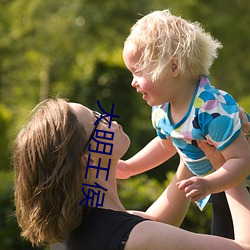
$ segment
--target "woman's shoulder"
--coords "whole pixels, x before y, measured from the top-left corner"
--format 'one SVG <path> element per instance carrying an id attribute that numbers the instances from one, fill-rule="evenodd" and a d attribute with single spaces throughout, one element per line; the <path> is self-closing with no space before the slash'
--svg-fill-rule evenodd
<path id="1" fill-rule="evenodd" d="M 86 210 L 83 216 L 81 224 L 70 234 L 68 239 L 66 243 L 67 249 L 74 250 L 81 246 L 82 248 L 89 249 L 119 249 L 121 242 L 127 241 L 126 240 L 134 226 L 146 219 L 136 215 L 121 211 L 117 211 L 109 209 L 99 208 L 95 208 L 91 207 Z"/>

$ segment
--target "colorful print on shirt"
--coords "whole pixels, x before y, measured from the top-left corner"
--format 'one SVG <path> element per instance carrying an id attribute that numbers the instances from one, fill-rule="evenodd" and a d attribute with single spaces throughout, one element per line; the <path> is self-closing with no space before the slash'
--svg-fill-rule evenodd
<path id="1" fill-rule="evenodd" d="M 171 138 L 180 156 L 192 172 L 197 175 L 206 175 L 212 170 L 212 166 L 202 150 L 197 145 L 197 140 L 205 140 L 209 143 L 215 146 L 218 150 L 222 150 L 232 143 L 236 139 L 240 133 L 241 127 L 241 123 L 239 117 L 239 112 L 237 104 L 231 95 L 224 91 L 217 89 L 210 84 L 210 80 L 208 76 L 201 76 L 196 88 L 196 90 L 187 112 L 180 122 L 173 124 L 170 122 L 169 113 L 170 104 L 168 103 L 158 106 L 154 106 L 152 109 L 152 123 L 157 132 L 158 136 L 163 139 Z"/>

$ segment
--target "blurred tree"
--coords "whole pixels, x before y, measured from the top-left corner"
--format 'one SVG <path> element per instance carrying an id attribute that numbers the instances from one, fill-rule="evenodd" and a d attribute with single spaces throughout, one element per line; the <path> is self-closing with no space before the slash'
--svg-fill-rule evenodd
<path id="1" fill-rule="evenodd" d="M 250 95 L 242 97 L 239 101 L 239 105 L 246 111 L 248 111 L 249 114 L 250 110 Z"/>
<path id="2" fill-rule="evenodd" d="M 52 0 L 0 0 L 0 144 L 1 148 L 0 159 L 0 169 L 8 169 L 10 150 L 10 142 L 30 110 L 41 100 L 49 96 L 57 95 L 68 98 L 72 101 L 80 102 L 92 108 L 97 109 L 96 101 L 99 100 L 105 109 L 109 110 L 112 104 L 115 103 L 115 111 L 120 117 L 117 121 L 123 125 L 125 131 L 131 136 L 131 149 L 125 157 L 132 155 L 145 145 L 155 134 L 150 121 L 151 109 L 130 86 L 131 76 L 124 66 L 121 55 L 123 43 L 128 34 L 130 28 L 140 16 L 148 13 L 153 10 L 169 8 L 175 14 L 191 20 L 201 22 L 204 28 L 223 43 L 224 47 L 221 51 L 211 70 L 211 76 L 215 85 L 231 93 L 246 110 L 250 112 L 250 90 L 248 82 L 249 74 L 249 50 L 250 34 L 248 26 L 250 21 L 248 0 L 209 1 L 193 0 L 180 1 L 160 0 L 115 1 L 111 0 Z M 170 161 L 155 169 L 148 172 L 146 177 L 139 177 L 128 181 L 127 198 L 129 207 L 133 205 L 144 208 L 143 203 L 147 204 L 147 195 L 154 197 L 166 177 L 166 171 L 176 168 L 178 160 L 177 156 Z M 202 231 L 201 225 L 205 227 L 204 231 L 208 231 L 209 212 L 199 217 L 196 207 L 191 206 L 185 226 Z M 140 191 L 138 199 L 139 204 L 132 200 L 133 196 L 128 191 L 129 185 Z M 156 178 L 161 184 L 151 179 Z"/>
<path id="3" fill-rule="evenodd" d="M 8 142 L 10 140 L 9 136 L 10 138 L 9 132 L 10 134 L 9 127 L 11 126 L 12 114 L 10 110 L 7 107 L 0 103 L 0 147 L 1 148 L 0 153 L 0 168 L 3 167 L 1 168 L 9 169 L 10 165 L 9 161 L 10 155 L 10 148 Z"/>
<path id="4" fill-rule="evenodd" d="M 250 54 L 249 50 L 250 36 L 249 28 L 250 20 L 250 6 L 248 0 L 234 1 L 219 1 L 213 0 L 209 1 L 193 0 L 194 4 L 189 6 L 189 17 L 194 21 L 198 21 L 202 24 L 206 31 L 208 31 L 223 44 L 223 48 L 219 52 L 219 56 L 211 70 L 211 74 L 214 81 L 214 85 L 228 92 L 235 97 L 235 99 L 239 101 L 242 96 L 250 96 L 250 88 L 248 82 L 250 75 L 249 67 L 250 61 Z"/>
<path id="5" fill-rule="evenodd" d="M 20 229 L 18 226 L 15 214 L 13 203 L 13 187 L 12 189 L 13 183 L 13 172 L 0 171 L 0 180 L 1 178 L 0 187 L 0 205 L 1 209 L 0 210 L 0 249 L 13 250 L 41 250 L 44 248 L 33 248 L 30 243 L 21 238 L 20 233 Z"/>
<path id="6" fill-rule="evenodd" d="M 177 2 L 160 0 L 156 1 L 134 1 L 129 4 L 111 0 L 104 1 L 76 0 L 72 1 L 66 0 L 56 1 L 41 0 L 31 1 L 23 0 L 1 1 L 0 46 L 1 59 L 0 66 L 0 101 L 6 105 L 13 113 L 15 118 L 20 119 L 40 100 L 58 94 L 63 97 L 89 105 L 90 96 L 94 89 L 96 80 L 100 81 L 101 77 L 95 74 L 108 75 L 106 67 L 97 71 L 99 61 L 112 67 L 120 67 L 121 71 L 127 71 L 124 67 L 121 56 L 123 42 L 128 34 L 130 28 L 138 17 L 156 9 L 170 8 L 174 14 L 180 14 L 185 18 L 200 21 L 206 29 L 223 42 L 225 48 L 222 51 L 211 72 L 215 84 L 229 91 L 239 100 L 241 96 L 249 95 L 249 88 L 247 84 L 249 58 L 245 56 L 249 41 L 249 34 L 247 24 L 249 20 L 248 5 L 244 4 L 244 0 L 236 2 L 231 0 L 227 2 L 226 8 L 221 2 L 215 1 L 206 2 L 195 0 L 189 0 L 181 3 Z M 150 115 L 150 110 L 144 102 L 135 97 L 138 108 L 131 109 L 131 118 L 134 122 L 129 122 L 131 126 L 138 127 L 138 135 L 143 129 L 141 118 L 144 122 L 148 133 L 151 121 L 146 122 Z M 129 86 L 129 77 L 119 79 L 120 86 L 123 80 L 124 92 Z M 105 93 L 117 93 L 116 84 L 105 88 Z M 236 18 L 230 18 L 237 15 L 241 14 L 240 22 L 235 22 Z M 112 73 L 114 79 L 118 79 L 119 71 Z M 124 105 L 124 101 L 126 97 L 117 99 L 116 103 L 120 102 Z M 244 35 L 244 40 L 238 38 Z M 17 124 L 15 119 L 12 124 Z M 127 131 L 135 131 L 134 128 Z M 133 95 L 131 90 L 129 95 Z M 122 112 L 126 113 L 126 108 Z"/>

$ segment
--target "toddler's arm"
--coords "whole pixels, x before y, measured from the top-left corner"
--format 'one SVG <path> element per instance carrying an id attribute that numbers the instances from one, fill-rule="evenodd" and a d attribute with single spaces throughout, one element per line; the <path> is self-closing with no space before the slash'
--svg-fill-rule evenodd
<path id="1" fill-rule="evenodd" d="M 202 177 L 191 177 L 190 179 L 184 180 L 178 183 L 178 187 L 185 190 L 186 196 L 194 201 L 196 201 L 204 197 L 210 193 L 215 193 L 223 191 L 231 188 L 243 182 L 247 177 L 250 173 L 250 149 L 248 144 L 242 132 L 235 141 L 230 145 L 220 152 L 225 160 L 224 164 L 216 171 L 206 176 Z M 223 163 L 222 157 L 217 162 Z"/>
<path id="2" fill-rule="evenodd" d="M 151 169 L 161 164 L 173 156 L 176 152 L 176 150 L 172 143 L 172 141 L 168 139 L 164 140 L 159 138 L 160 137 L 156 137 L 151 141 L 141 150 L 135 155 L 126 161 L 120 160 L 118 164 L 116 173 L 116 177 L 120 179 L 125 179 L 130 177 L 131 176 L 139 174 Z"/>

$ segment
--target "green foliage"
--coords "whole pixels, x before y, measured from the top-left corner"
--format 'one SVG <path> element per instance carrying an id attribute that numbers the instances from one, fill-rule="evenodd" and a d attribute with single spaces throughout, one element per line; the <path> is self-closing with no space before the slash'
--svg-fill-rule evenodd
<path id="1" fill-rule="evenodd" d="M 250 111 L 250 90 L 248 82 L 250 75 L 249 67 L 250 61 L 249 52 L 250 34 L 248 26 L 250 19 L 250 6 L 247 0 L 209 1 L 191 0 L 181 1 L 159 0 L 118 1 L 108 0 L 32 0 L 2 0 L 0 4 L 0 145 L 0 169 L 8 169 L 11 149 L 11 142 L 30 110 L 41 100 L 50 96 L 60 95 L 73 101 L 80 102 L 93 109 L 97 109 L 96 101 L 99 100 L 105 110 L 110 110 L 112 103 L 115 103 L 115 111 L 120 117 L 117 121 L 124 126 L 124 130 L 131 136 L 131 147 L 125 158 L 134 154 L 155 136 L 150 119 L 151 110 L 134 90 L 130 86 L 131 77 L 123 63 L 121 55 L 124 40 L 129 33 L 129 29 L 139 17 L 157 9 L 169 8 L 174 13 L 188 19 L 201 22 L 205 29 L 222 42 L 224 47 L 221 51 L 211 70 L 211 77 L 214 85 L 231 93 L 248 112 Z M 178 160 L 176 156 L 162 166 L 150 171 L 146 175 L 135 177 L 120 184 L 122 196 L 127 207 L 135 209 L 145 208 L 154 200 L 164 187 L 166 169 L 174 170 Z M 193 203 L 182 227 L 195 231 L 208 232 L 211 215 L 210 207 L 202 214 Z M 1 211 L 13 212 L 11 192 L 6 189 L 1 198 Z M 6 227 L 6 215 L 1 215 L 1 228 Z M 4 245 L 4 249 L 14 249 L 13 245 Z M 0 176 L 0 184 L 6 177 Z M 2 210 L 2 204 L 8 209 Z M 0 234 L 9 232 L 2 230 Z M 21 246 L 14 248 L 22 250 Z"/>
<path id="2" fill-rule="evenodd" d="M 0 169 L 7 169 L 9 166 L 9 158 L 10 148 L 7 146 L 5 145 L 8 145 L 8 141 L 10 140 L 10 132 L 9 128 L 11 127 L 12 115 L 11 111 L 4 105 L 0 103 L 0 147 L 1 148 L 0 153 Z"/>
<path id="3" fill-rule="evenodd" d="M 250 98 L 250 95 L 243 97 L 239 100 L 239 104 L 241 108 L 242 107 L 246 112 L 250 113 L 250 100 L 249 102 Z"/>
<path id="4" fill-rule="evenodd" d="M 13 172 L 0 171 L 0 208 L 1 206 L 0 213 L 0 249 L 17 250 L 29 250 L 34 249 L 28 242 L 21 239 L 20 234 L 20 230 L 17 223 L 14 210 L 13 186 Z"/>
<path id="5" fill-rule="evenodd" d="M 249 50 L 250 34 L 248 26 L 250 19 L 249 13 L 250 9 L 249 0 L 234 1 L 232 0 L 226 2 L 214 0 L 208 1 L 202 1 L 196 0 L 194 5 L 189 7 L 189 16 L 192 20 L 196 21 L 196 20 L 203 24 L 204 28 L 208 31 L 223 44 L 223 47 L 219 54 L 218 58 L 215 62 L 211 70 L 214 85 L 230 93 L 238 101 L 244 96 L 249 96 L 250 90 L 248 80 L 250 72 L 249 69 L 250 57 L 245 55 L 249 54 Z"/>
<path id="6" fill-rule="evenodd" d="M 160 185 L 160 184 L 157 180 L 152 178 L 150 179 L 144 174 L 138 176 L 130 178 L 131 179 L 125 180 L 120 180 L 118 185 L 119 195 L 126 209 L 131 209 L 145 211 L 159 196 L 163 190 L 163 185 Z"/>
<path id="7" fill-rule="evenodd" d="M 248 0 L 237 1 L 229 0 L 225 7 L 223 2 L 217 1 L 202 2 L 198 0 L 189 0 L 181 2 L 166 0 L 143 0 L 128 2 L 119 2 L 111 0 L 104 1 L 76 0 L 72 1 L 66 0 L 55 1 L 43 0 L 30 1 L 24 0 L 0 1 L 0 56 L 0 102 L 9 108 L 14 117 L 13 121 L 8 127 L 13 136 L 16 126 L 38 101 L 50 96 L 59 95 L 85 104 L 90 107 L 99 100 L 115 104 L 119 109 L 120 120 L 133 140 L 130 155 L 141 147 L 154 135 L 150 121 L 150 109 L 130 87 L 130 81 L 129 72 L 125 69 L 121 56 L 122 47 L 130 28 L 139 17 L 157 9 L 170 8 L 174 14 L 181 14 L 184 18 L 200 21 L 206 29 L 222 42 L 224 46 L 219 57 L 211 71 L 212 78 L 215 85 L 230 92 L 238 100 L 249 95 L 248 77 L 249 73 L 248 67 L 250 58 L 246 57 L 250 37 L 247 26 L 249 22 L 249 4 L 246 4 Z"/>

